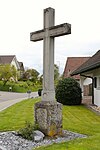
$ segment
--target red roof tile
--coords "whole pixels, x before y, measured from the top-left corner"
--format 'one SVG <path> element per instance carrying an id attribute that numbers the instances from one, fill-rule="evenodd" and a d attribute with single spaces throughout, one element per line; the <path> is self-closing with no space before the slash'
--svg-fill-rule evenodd
<path id="1" fill-rule="evenodd" d="M 75 70 L 78 68 L 80 67 L 78 66 L 80 66 L 90 58 L 91 57 L 68 57 L 66 63 L 64 71 L 64 76 L 65 78 L 70 77 L 72 76 L 70 74 Z M 74 77 L 73 75 L 73 78 L 78 79 L 80 79 L 80 76 L 79 75 L 75 75 Z"/>
<path id="2" fill-rule="evenodd" d="M 74 75 L 82 73 L 87 71 L 92 70 L 96 68 L 100 67 L 100 50 L 98 50 L 92 57 L 79 67 L 76 69 L 74 70 L 76 71 L 73 71 L 72 75 Z"/>

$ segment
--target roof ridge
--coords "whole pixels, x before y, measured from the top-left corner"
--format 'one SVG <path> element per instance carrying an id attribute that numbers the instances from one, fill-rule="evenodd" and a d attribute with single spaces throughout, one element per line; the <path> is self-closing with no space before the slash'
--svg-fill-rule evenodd
<path id="1" fill-rule="evenodd" d="M 99 50 L 91 57 L 89 58 L 91 59 L 89 59 L 78 68 L 74 71 L 73 70 L 72 75 L 80 74 L 81 73 L 86 71 L 90 71 L 89 70 L 100 66 L 100 50 Z"/>

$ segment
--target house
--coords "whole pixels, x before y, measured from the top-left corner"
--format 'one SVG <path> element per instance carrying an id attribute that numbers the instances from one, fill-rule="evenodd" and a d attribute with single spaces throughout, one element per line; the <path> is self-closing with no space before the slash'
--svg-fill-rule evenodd
<path id="1" fill-rule="evenodd" d="M 20 69 L 20 67 L 15 55 L 0 55 L 0 64 L 6 64 L 15 65 L 13 66 L 17 69 L 15 70 L 18 70 Z"/>
<path id="2" fill-rule="evenodd" d="M 80 84 L 80 75 L 79 74 L 77 75 L 71 76 L 71 73 L 77 69 L 78 67 L 79 69 L 79 65 L 80 66 L 90 58 L 91 57 L 68 57 L 66 63 L 64 71 L 64 75 L 63 73 L 64 77 L 65 78 L 70 77 L 76 79 Z M 84 93 L 84 97 L 85 96 L 91 95 L 91 83 L 87 85 L 87 81 L 85 79 L 83 89 Z"/>
<path id="3" fill-rule="evenodd" d="M 79 65 L 80 66 L 90 58 L 91 57 L 68 57 L 66 63 L 63 75 L 65 77 L 63 78 L 72 77 L 71 75 L 71 73 L 77 69 L 78 67 L 79 69 Z M 80 75 L 74 75 L 73 78 L 77 80 L 78 81 L 80 81 Z"/>
<path id="4" fill-rule="evenodd" d="M 23 74 L 25 70 L 24 67 L 23 62 L 17 62 L 19 63 L 20 71 L 20 78 L 23 78 Z"/>
<path id="5" fill-rule="evenodd" d="M 74 71 L 73 71 L 71 75 L 76 75 L 80 74 L 81 78 L 80 77 L 81 81 L 81 86 L 83 90 L 83 83 L 86 78 L 90 78 L 92 81 L 92 104 L 94 104 L 98 106 L 100 106 L 100 50 L 98 50 L 94 55 L 83 64 L 77 69 Z"/>
<path id="6" fill-rule="evenodd" d="M 14 55 L 0 55 L 0 64 L 4 64 L 2 65 L 7 64 L 13 65 L 16 69 L 18 72 L 19 70 L 21 77 L 22 75 L 22 74 L 24 71 L 24 67 L 22 62 L 18 62 L 16 56 Z"/>

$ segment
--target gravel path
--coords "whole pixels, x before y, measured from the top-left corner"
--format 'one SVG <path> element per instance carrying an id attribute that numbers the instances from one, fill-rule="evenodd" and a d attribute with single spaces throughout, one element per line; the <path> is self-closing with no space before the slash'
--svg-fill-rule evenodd
<path id="1" fill-rule="evenodd" d="M 58 137 L 54 139 L 49 139 L 51 138 L 47 139 L 46 137 L 43 141 L 36 143 L 38 142 L 34 142 L 32 141 L 26 140 L 19 136 L 18 135 L 15 131 L 5 132 L 1 132 L 0 135 L 0 150 L 32 150 L 33 148 L 35 149 L 37 147 L 46 145 L 50 145 L 54 143 L 58 143 L 67 141 L 72 140 L 76 138 L 85 138 L 88 136 L 72 132 L 65 130 L 63 131 L 64 135 L 63 137 Z"/>

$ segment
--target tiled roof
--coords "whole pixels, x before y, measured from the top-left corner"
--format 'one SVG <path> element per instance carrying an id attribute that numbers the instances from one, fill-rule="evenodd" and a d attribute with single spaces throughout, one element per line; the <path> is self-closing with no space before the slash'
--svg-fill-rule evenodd
<path id="1" fill-rule="evenodd" d="M 92 70 L 96 68 L 100 67 L 100 50 L 98 50 L 93 56 L 82 65 L 77 69 L 71 73 L 73 74 L 71 75 L 76 75 L 84 72 Z"/>
<path id="2" fill-rule="evenodd" d="M 72 72 L 75 70 L 85 62 L 91 57 L 68 57 L 66 63 L 64 71 L 64 77 L 67 78 L 65 77 L 70 77 Z M 79 75 L 75 75 L 74 78 L 76 79 L 80 79 L 80 76 Z"/>
<path id="3" fill-rule="evenodd" d="M 16 55 L 0 55 L 0 64 L 10 64 L 15 56 Z"/>

